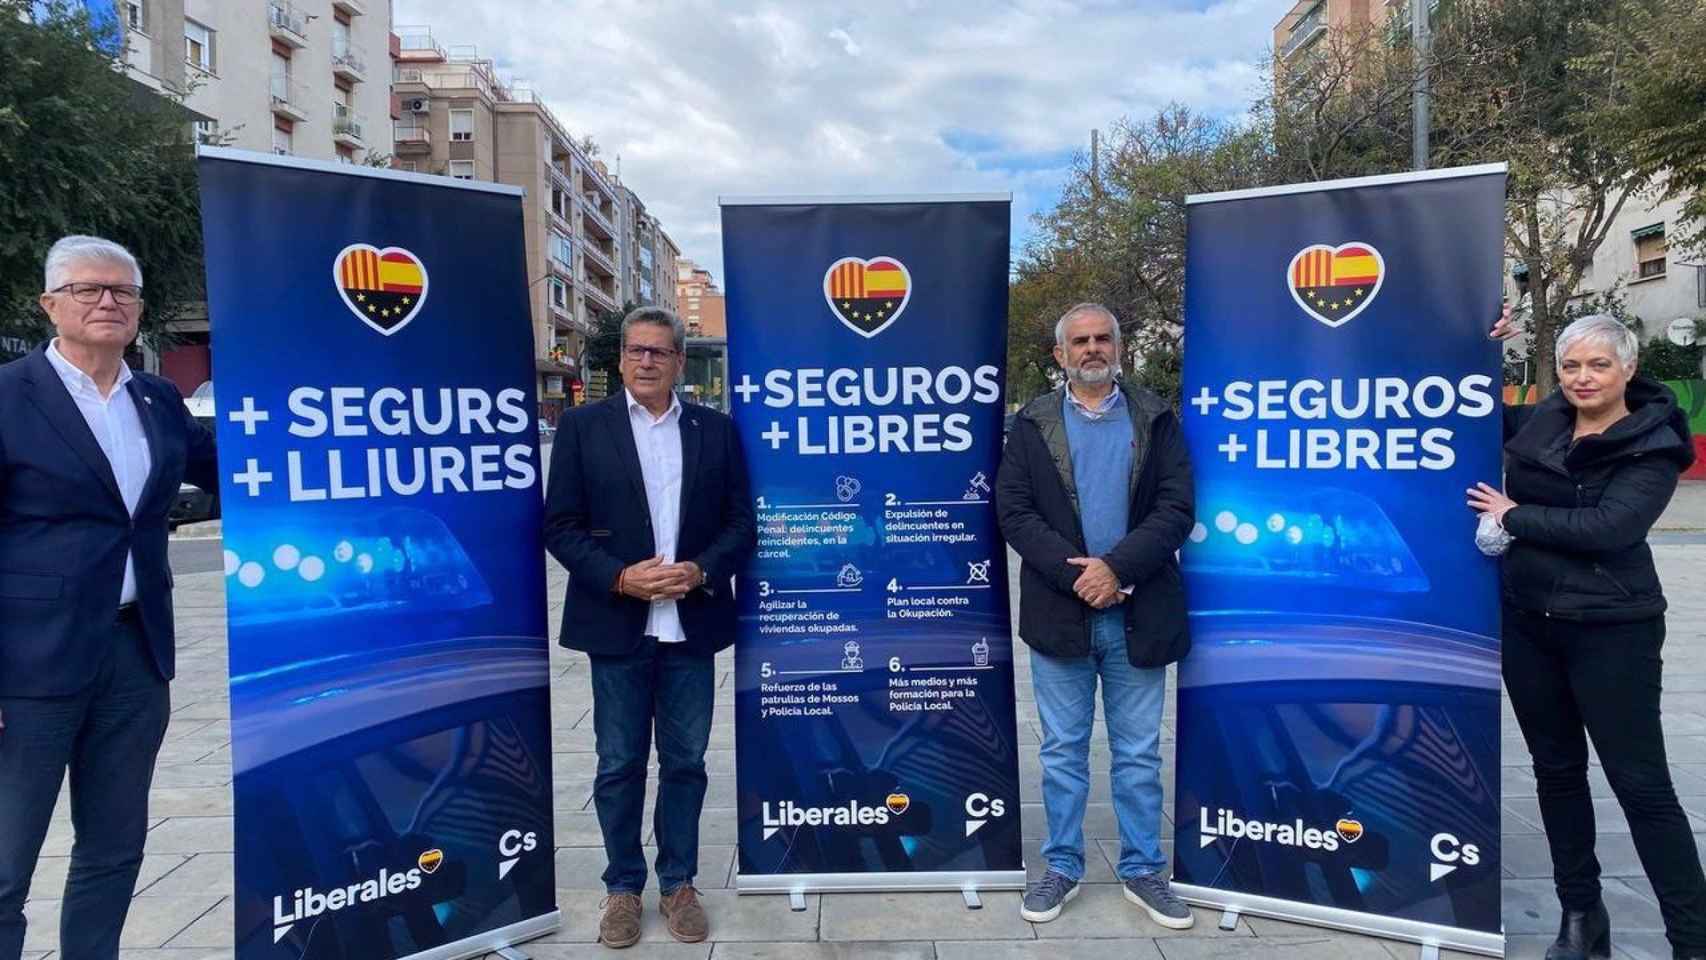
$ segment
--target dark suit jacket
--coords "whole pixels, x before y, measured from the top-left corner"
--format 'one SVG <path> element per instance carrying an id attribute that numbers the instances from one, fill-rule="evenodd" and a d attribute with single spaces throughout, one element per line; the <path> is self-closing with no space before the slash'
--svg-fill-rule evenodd
<path id="1" fill-rule="evenodd" d="M 161 678 L 171 680 L 176 672 L 167 518 L 182 481 L 215 490 L 218 476 L 213 434 L 191 418 L 176 387 L 165 379 L 137 372 L 127 386 L 147 435 L 152 467 L 134 517 L 126 509 L 112 469 L 75 402 L 47 358 L 44 344 L 28 355 L 0 367 L 0 696 L 38 697 L 74 694 L 92 682 L 112 638 L 127 552 L 133 555 L 141 622 Z"/>
<path id="2" fill-rule="evenodd" d="M 554 442 L 545 508 L 545 542 L 548 550 L 571 573 L 559 639 L 564 647 L 599 655 L 624 655 L 640 646 L 649 604 L 612 591 L 622 568 L 657 555 L 646 491 L 623 391 L 596 404 L 572 408 L 561 417 Z M 739 438 L 730 418 L 706 407 L 683 402 L 680 423 L 683 452 L 682 495 L 676 561 L 695 561 L 706 574 L 706 583 L 677 603 L 686 640 L 682 652 L 710 654 L 730 646 L 735 640 L 736 612 L 731 580 L 756 544 L 755 515 Z"/>

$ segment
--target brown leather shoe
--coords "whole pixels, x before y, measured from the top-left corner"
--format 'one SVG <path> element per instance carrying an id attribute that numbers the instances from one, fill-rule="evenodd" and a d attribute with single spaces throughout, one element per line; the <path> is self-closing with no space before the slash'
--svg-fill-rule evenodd
<path id="1" fill-rule="evenodd" d="M 708 935 L 708 921 L 695 889 L 689 884 L 684 884 L 670 894 L 660 897 L 660 911 L 666 919 L 668 931 L 675 940 L 686 943 L 704 942 Z"/>
<path id="2" fill-rule="evenodd" d="M 604 911 L 599 925 L 599 941 L 608 947 L 621 948 L 632 946 L 640 939 L 642 906 L 641 896 L 629 893 L 616 893 L 608 895 L 603 904 Z"/>

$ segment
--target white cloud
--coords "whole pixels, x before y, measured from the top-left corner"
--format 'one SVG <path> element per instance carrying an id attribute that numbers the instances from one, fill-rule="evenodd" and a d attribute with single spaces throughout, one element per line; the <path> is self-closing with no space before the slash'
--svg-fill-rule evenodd
<path id="1" fill-rule="evenodd" d="M 526 80 L 576 136 L 590 133 L 632 186 L 688 256 L 721 275 L 718 195 L 1013 192 L 1016 240 L 1025 232 L 1028 215 L 1051 201 L 1063 179 L 1071 152 L 1121 116 L 1140 117 L 1176 100 L 1208 113 L 1238 115 L 1259 92 L 1257 65 L 1286 6 L 1277 0 L 1081 0 L 914 0 L 856 5 L 815 2 L 722 4 L 693 0 L 660 4 L 569 0 L 395 0 L 395 22 L 430 25 L 443 44 L 474 44 L 506 74 Z"/>

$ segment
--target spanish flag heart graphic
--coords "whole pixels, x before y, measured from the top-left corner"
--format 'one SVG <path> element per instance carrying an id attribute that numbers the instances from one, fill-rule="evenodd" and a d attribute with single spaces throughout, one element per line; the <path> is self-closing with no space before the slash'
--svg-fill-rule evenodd
<path id="1" fill-rule="evenodd" d="M 1369 243 L 1353 242 L 1338 245 L 1314 244 L 1304 247 L 1295 254 L 1287 268 L 1288 287 L 1295 301 L 1308 314 L 1329 327 L 1339 327 L 1365 310 L 1379 293 L 1385 278 L 1384 257 Z"/>
<path id="2" fill-rule="evenodd" d="M 391 336 L 403 329 L 419 312 L 425 302 L 428 290 L 428 277 L 426 267 L 414 253 L 399 247 L 379 248 L 369 244 L 357 243 L 345 247 L 333 261 L 333 280 L 339 294 L 348 308 L 367 325 L 382 335 Z"/>
<path id="3" fill-rule="evenodd" d="M 895 257 L 882 256 L 873 258 L 843 257 L 831 263 L 823 278 L 823 292 L 830 309 L 843 324 L 862 337 L 872 338 L 894 323 L 907 306 L 912 290 L 910 274 L 906 267 Z"/>
<path id="4" fill-rule="evenodd" d="M 904 814 L 910 805 L 910 799 L 908 795 L 903 793 L 890 793 L 886 799 L 886 807 L 894 816 Z"/>

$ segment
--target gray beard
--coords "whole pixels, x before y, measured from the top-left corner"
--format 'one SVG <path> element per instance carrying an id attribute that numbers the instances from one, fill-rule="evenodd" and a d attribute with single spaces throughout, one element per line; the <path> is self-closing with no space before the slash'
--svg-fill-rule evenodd
<path id="1" fill-rule="evenodd" d="M 1082 367 L 1066 367 L 1066 374 L 1072 382 L 1088 385 L 1099 385 L 1112 381 L 1116 369 L 1109 363 L 1098 370 L 1088 370 Z"/>

